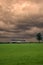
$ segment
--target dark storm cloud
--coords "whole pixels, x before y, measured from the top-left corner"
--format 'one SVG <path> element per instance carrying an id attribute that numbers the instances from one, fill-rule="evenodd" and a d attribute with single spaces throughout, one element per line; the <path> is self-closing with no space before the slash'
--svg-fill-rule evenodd
<path id="1" fill-rule="evenodd" d="M 32 28 L 30 27 L 34 27 L 43 28 L 43 15 L 42 17 L 38 16 L 34 16 L 32 17 L 29 19 L 30 18 L 23 20 L 23 23 L 22 20 L 18 22 L 21 22 L 17 24 L 16 28 L 19 30 L 28 30 Z"/>

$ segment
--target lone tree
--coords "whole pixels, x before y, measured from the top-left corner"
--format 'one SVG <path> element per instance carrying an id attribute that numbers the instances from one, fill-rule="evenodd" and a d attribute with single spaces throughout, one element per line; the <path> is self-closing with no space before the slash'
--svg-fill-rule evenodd
<path id="1" fill-rule="evenodd" d="M 42 39 L 42 37 L 41 33 L 37 33 L 36 37 L 37 35 L 37 39 L 39 42 L 39 44 Z"/>

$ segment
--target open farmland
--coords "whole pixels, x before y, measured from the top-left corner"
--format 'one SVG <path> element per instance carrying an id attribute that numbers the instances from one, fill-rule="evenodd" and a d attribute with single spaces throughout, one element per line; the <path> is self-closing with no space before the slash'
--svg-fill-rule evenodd
<path id="1" fill-rule="evenodd" d="M 39 43 L 41 44 L 0 44 L 0 65 L 43 65 L 43 44 Z"/>

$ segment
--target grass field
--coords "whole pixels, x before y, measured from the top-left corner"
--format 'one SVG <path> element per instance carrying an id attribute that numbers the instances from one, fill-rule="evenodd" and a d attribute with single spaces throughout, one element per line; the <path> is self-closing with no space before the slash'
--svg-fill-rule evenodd
<path id="1" fill-rule="evenodd" d="M 43 44 L 0 44 L 0 65 L 43 65 Z"/>

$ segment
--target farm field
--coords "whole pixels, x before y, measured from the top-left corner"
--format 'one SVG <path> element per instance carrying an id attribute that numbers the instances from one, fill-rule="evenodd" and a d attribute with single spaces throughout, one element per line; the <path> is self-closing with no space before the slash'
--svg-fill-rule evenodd
<path id="1" fill-rule="evenodd" d="M 31 43 L 33 44 L 0 44 L 0 65 L 43 65 L 43 44 L 39 43 L 41 44 L 36 43 L 38 44 Z"/>

